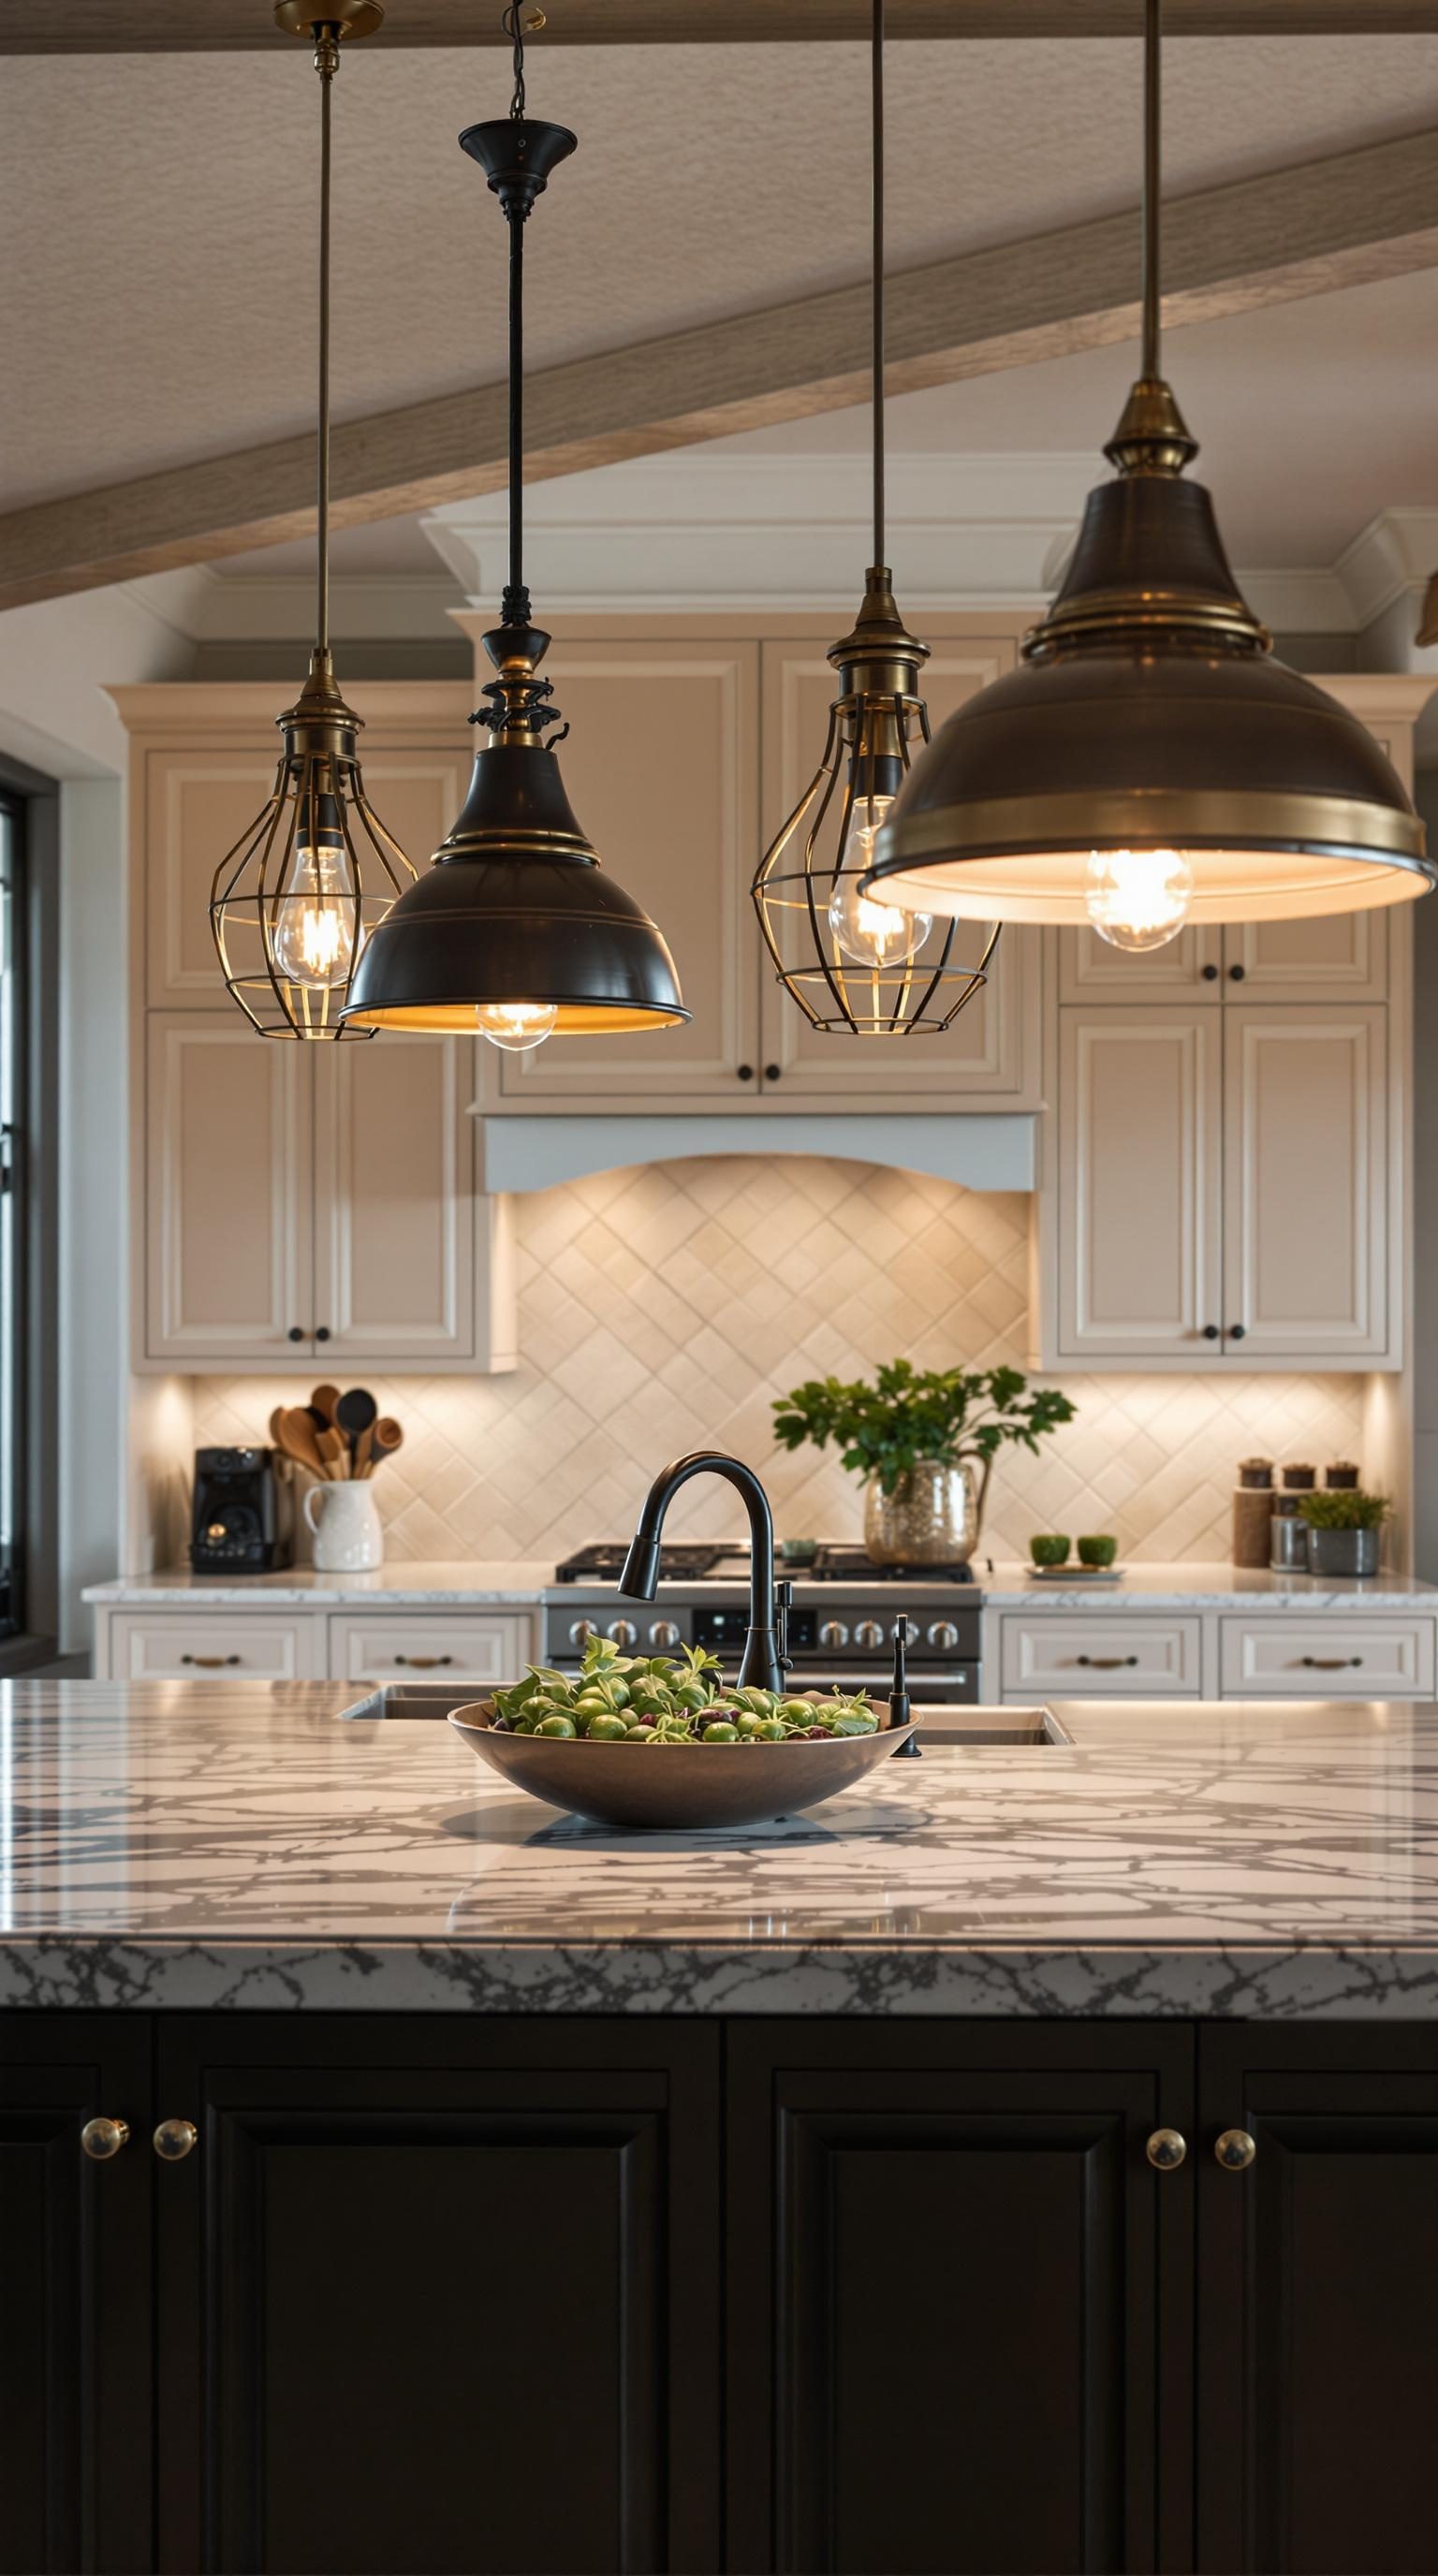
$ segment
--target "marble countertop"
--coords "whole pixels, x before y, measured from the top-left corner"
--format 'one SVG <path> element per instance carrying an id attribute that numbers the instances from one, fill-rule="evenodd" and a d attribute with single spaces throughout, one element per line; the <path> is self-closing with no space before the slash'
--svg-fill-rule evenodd
<path id="1" fill-rule="evenodd" d="M 122 1577 L 87 1589 L 84 1599 L 108 1607 L 257 1606 L 352 1607 L 374 1601 L 392 1607 L 533 1606 L 554 1586 L 554 1565 L 547 1561 L 443 1564 L 395 1563 L 368 1574 L 319 1574 L 306 1566 L 267 1576 L 234 1579 L 179 1570 Z M 1036 1582 L 1021 1563 L 998 1563 L 990 1575 L 980 1562 L 977 1588 L 986 1607 L 1008 1608 L 1204 1610 L 1263 1607 L 1285 1609 L 1421 1608 L 1438 1613 L 1438 1587 L 1397 1573 L 1346 1582 L 1236 1568 L 1228 1564 L 1134 1565 L 1116 1583 Z"/>
<path id="2" fill-rule="evenodd" d="M 829 1804 L 765 1829 L 712 1836 L 616 1834 L 552 1812 L 481 1768 L 444 1722 L 346 1720 L 357 1691 L 339 1684 L 11 1684 L 0 1685 L 0 2005 L 102 2007 L 1266 2017 L 1438 2017 L 1438 1706 L 1063 1705 L 1071 1746 L 929 1749 L 922 1762 L 887 1765 Z"/>

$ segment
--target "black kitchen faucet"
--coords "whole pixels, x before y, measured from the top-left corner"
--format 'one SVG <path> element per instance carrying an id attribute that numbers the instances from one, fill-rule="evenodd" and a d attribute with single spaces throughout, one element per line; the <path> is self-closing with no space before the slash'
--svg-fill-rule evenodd
<path id="1" fill-rule="evenodd" d="M 617 1588 L 622 1597 L 653 1601 L 660 1581 L 662 1528 L 668 1507 L 681 1486 L 698 1473 L 714 1473 L 734 1485 L 744 1500 L 750 1528 L 750 1583 L 749 1624 L 737 1685 L 782 1693 L 791 1660 L 788 1650 L 788 1610 L 793 1588 L 787 1581 L 776 1588 L 774 1578 L 774 1533 L 771 1509 L 762 1484 L 749 1466 L 727 1454 L 700 1450 L 674 1460 L 657 1476 L 648 1492 Z"/>

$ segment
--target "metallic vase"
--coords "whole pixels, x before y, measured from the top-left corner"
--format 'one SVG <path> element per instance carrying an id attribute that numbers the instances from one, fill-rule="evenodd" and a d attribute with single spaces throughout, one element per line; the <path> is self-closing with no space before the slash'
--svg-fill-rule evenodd
<path id="1" fill-rule="evenodd" d="M 1307 1533 L 1309 1572 L 1326 1578 L 1371 1577 L 1378 1573 L 1381 1531 L 1376 1527 L 1364 1528 L 1310 1528 Z"/>
<path id="2" fill-rule="evenodd" d="M 913 1566 L 967 1564 L 978 1541 L 987 1475 L 974 1461 L 965 1460 L 953 1465 L 922 1459 L 901 1475 L 892 1494 L 886 1494 L 877 1474 L 870 1478 L 865 1494 L 864 1545 L 875 1564 Z"/>

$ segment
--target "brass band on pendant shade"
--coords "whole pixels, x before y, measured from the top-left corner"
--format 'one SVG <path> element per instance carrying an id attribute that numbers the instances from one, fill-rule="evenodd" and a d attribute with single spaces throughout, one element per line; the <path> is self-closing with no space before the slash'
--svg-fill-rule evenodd
<path id="1" fill-rule="evenodd" d="M 1271 639 L 1236 588 L 1206 490 L 1180 478 L 1198 450 L 1159 367 L 1159 0 L 1146 0 L 1142 367 L 1107 453 L 1117 477 L 1090 494 L 1069 575 L 1045 619 L 1025 638 L 1019 668 L 978 693 L 947 720 L 913 768 L 873 847 L 874 862 L 861 884 L 888 902 L 964 919 L 1077 924 L 1103 918 L 1093 905 L 1093 870 L 1170 862 L 1180 901 L 1132 946 L 1154 945 L 1186 918 L 1194 924 L 1278 920 L 1380 907 L 1413 899 L 1438 880 L 1413 803 L 1371 733 L 1326 692 L 1273 658 Z"/>

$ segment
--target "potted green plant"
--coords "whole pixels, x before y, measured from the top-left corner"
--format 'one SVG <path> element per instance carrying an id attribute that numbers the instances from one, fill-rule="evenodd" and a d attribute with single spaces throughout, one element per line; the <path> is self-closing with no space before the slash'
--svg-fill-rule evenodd
<path id="1" fill-rule="evenodd" d="M 1026 1377 L 1016 1369 L 921 1371 L 902 1358 L 879 1367 L 873 1381 L 842 1382 L 833 1376 L 801 1385 L 774 1405 L 776 1438 L 784 1449 L 837 1444 L 845 1470 L 865 1478 L 864 1544 L 875 1563 L 914 1565 L 967 1562 L 978 1540 L 993 1460 L 1005 1443 L 1019 1442 L 1037 1455 L 1040 1439 L 1076 1415 L 1072 1400 L 1054 1388 L 1029 1392 Z"/>
<path id="2" fill-rule="evenodd" d="M 1305 1492 L 1298 1497 L 1298 1509 L 1307 1526 L 1308 1569 L 1310 1574 L 1332 1577 L 1371 1577 L 1379 1571 L 1380 1534 L 1392 1508 L 1389 1497 L 1353 1488 Z"/>

